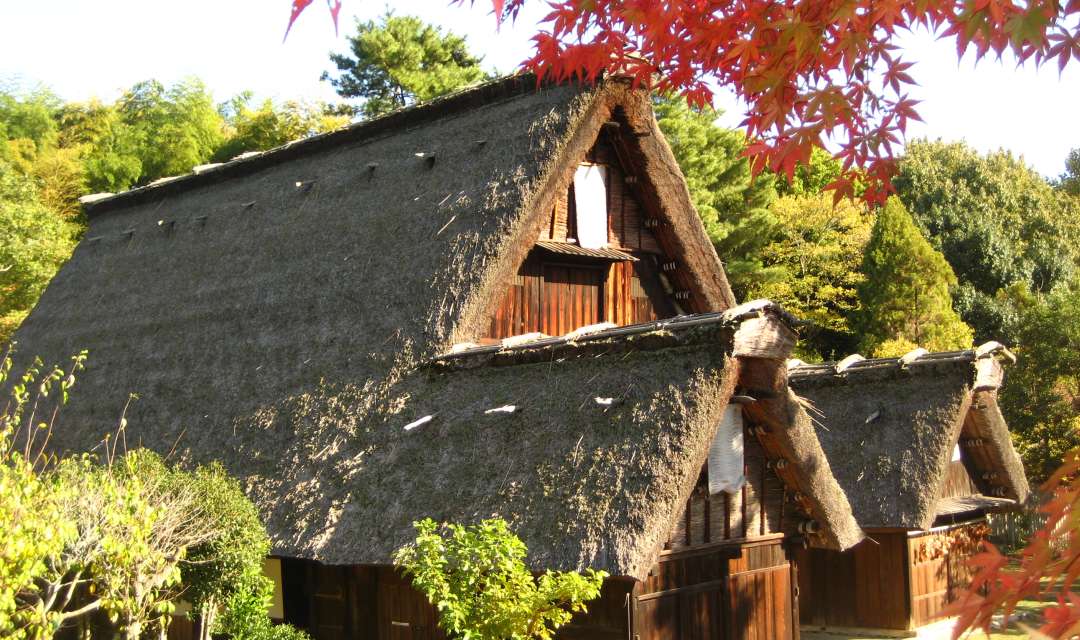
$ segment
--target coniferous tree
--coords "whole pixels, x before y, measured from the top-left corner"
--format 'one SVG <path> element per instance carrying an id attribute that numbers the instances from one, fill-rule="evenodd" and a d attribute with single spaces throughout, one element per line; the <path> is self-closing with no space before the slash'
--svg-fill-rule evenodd
<path id="1" fill-rule="evenodd" d="M 864 254 L 862 269 L 865 280 L 858 290 L 862 307 L 855 315 L 853 324 L 862 338 L 864 352 L 869 355 L 887 356 L 900 355 L 916 345 L 935 351 L 969 348 L 972 342 L 972 331 L 953 309 L 950 288 L 956 285 L 956 276 L 942 255 L 924 238 L 900 200 L 892 196 L 878 214 Z"/>
<path id="2" fill-rule="evenodd" d="M 339 72 L 336 77 L 325 71 L 321 78 L 330 82 L 341 97 L 363 99 L 361 110 L 365 117 L 375 117 L 412 104 L 429 100 L 485 79 L 488 75 L 480 68 L 481 58 L 469 53 L 465 39 L 413 16 L 396 16 L 389 12 L 378 21 L 357 22 L 357 32 L 348 38 L 350 50 L 347 54 L 333 53 L 330 58 Z"/>

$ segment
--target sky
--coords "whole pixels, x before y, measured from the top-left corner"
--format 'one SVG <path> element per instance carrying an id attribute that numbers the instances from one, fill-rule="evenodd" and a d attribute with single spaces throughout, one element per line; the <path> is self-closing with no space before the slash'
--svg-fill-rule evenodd
<path id="1" fill-rule="evenodd" d="M 201 78 L 221 102 L 246 89 L 261 97 L 334 101 L 336 94 L 318 76 L 330 67 L 328 53 L 345 50 L 354 19 L 375 19 L 391 5 L 398 15 L 412 14 L 466 36 L 472 51 L 483 55 L 487 68 L 509 72 L 531 53 L 531 37 L 545 5 L 534 1 L 515 23 L 497 27 L 486 0 L 450 6 L 443 0 L 404 0 L 389 4 L 360 0 L 344 0 L 340 37 L 335 37 L 326 4 L 318 0 L 298 20 L 286 42 L 282 42 L 289 11 L 290 0 L 64 0 L 34 1 L 0 0 L 0 83 L 48 87 L 66 100 L 79 101 L 94 97 L 110 101 L 134 83 L 154 77 L 168 84 L 191 75 Z M 981 151 L 1009 149 L 1045 176 L 1060 175 L 1068 151 L 1080 145 L 1080 64 L 1073 64 L 1061 76 L 1053 65 L 1037 70 L 1031 65 L 1018 69 L 1013 62 L 988 59 L 975 65 L 970 55 L 958 62 L 953 43 L 921 33 L 906 35 L 899 43 L 916 65 L 912 73 L 921 84 L 910 92 L 919 100 L 924 123 L 912 123 L 907 136 L 965 140 Z M 734 126 L 743 118 L 743 109 L 730 95 L 718 94 L 716 103 L 727 111 L 720 122 Z"/>

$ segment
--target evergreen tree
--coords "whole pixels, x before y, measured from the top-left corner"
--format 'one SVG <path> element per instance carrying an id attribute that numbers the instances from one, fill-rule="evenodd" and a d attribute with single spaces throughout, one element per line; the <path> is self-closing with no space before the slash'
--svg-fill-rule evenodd
<path id="1" fill-rule="evenodd" d="M 866 281 L 858 288 L 862 306 L 853 319 L 856 330 L 862 336 L 864 353 L 877 356 L 898 355 L 916 345 L 935 351 L 969 348 L 972 342 L 972 331 L 953 310 L 950 288 L 956 285 L 956 276 L 942 255 L 924 238 L 899 199 L 892 196 L 877 216 L 861 267 Z"/>
<path id="2" fill-rule="evenodd" d="M 333 53 L 330 58 L 339 72 L 336 77 L 325 71 L 321 78 L 330 82 L 341 97 L 362 99 L 362 114 L 369 119 L 418 102 L 424 102 L 485 79 L 486 75 L 480 67 L 481 59 L 470 53 L 463 38 L 412 16 L 396 16 L 389 12 L 378 21 L 357 22 L 357 33 L 348 38 L 350 50 L 347 54 Z"/>
<path id="3" fill-rule="evenodd" d="M 715 122 L 719 114 L 711 108 L 699 109 L 690 107 L 683 98 L 656 98 L 654 107 L 658 123 L 672 149 L 686 180 L 693 202 L 722 261 L 737 298 L 744 299 L 750 290 L 781 276 L 782 270 L 768 268 L 761 262 L 762 249 L 777 232 L 777 223 L 768 207 L 777 196 L 773 177 L 765 174 L 752 179 L 748 160 L 743 155 L 746 143 L 744 133 L 719 127 Z"/>

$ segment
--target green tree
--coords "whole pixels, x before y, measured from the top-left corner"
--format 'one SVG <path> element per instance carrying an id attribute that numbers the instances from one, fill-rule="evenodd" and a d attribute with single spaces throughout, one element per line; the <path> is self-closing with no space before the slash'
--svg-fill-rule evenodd
<path id="1" fill-rule="evenodd" d="M 1016 336 L 1017 363 L 1009 368 L 1001 395 L 1001 406 L 1028 474 L 1034 482 L 1041 482 L 1063 462 L 1066 453 L 1080 446 L 1080 303 L 1080 281 L 1060 287 L 1050 294 L 1033 294 L 1017 284 L 1009 292 L 1014 307 L 1018 309 L 1012 334 Z"/>
<path id="2" fill-rule="evenodd" d="M 71 254 L 77 227 L 42 204 L 32 179 L 20 174 L 7 163 L 0 161 L 0 341 L 5 341 L 36 301 L 58 268 Z"/>
<path id="3" fill-rule="evenodd" d="M 806 195 L 782 196 L 771 205 L 771 212 L 777 223 L 776 235 L 762 248 L 761 258 L 767 268 L 780 271 L 783 276 L 752 288 L 749 298 L 767 298 L 779 303 L 796 316 L 812 323 L 802 332 L 804 355 L 817 358 L 838 358 L 857 347 L 848 319 L 859 310 L 858 288 L 864 280 L 860 267 L 874 218 L 862 203 L 845 199 L 835 204 L 831 195 L 809 191 Z"/>
<path id="4" fill-rule="evenodd" d="M 1060 175 L 1057 181 L 1057 185 L 1061 190 L 1070 195 L 1076 197 L 1080 197 L 1080 148 L 1070 150 L 1065 162 L 1066 167 L 1065 172 Z"/>
<path id="5" fill-rule="evenodd" d="M 137 144 L 136 156 L 142 166 L 138 184 L 144 184 L 159 178 L 189 173 L 194 166 L 207 162 L 224 140 L 224 123 L 210 94 L 199 79 L 189 78 L 167 89 L 159 82 L 152 80 L 138 83 L 126 92 L 117 103 L 122 122 L 132 129 Z"/>
<path id="6" fill-rule="evenodd" d="M 96 99 L 85 103 L 69 103 L 62 108 L 59 115 L 60 129 L 59 143 L 63 149 L 78 149 L 82 158 L 87 192 L 119 192 L 129 189 L 138 181 L 143 172 L 140 156 L 140 135 L 133 126 L 124 121 L 117 105 L 105 105 Z"/>
<path id="7" fill-rule="evenodd" d="M 1080 205 L 1062 192 L 1056 192 L 1041 176 L 1009 153 L 1003 151 L 982 155 L 962 142 L 914 141 L 907 146 L 894 181 L 898 195 L 932 243 L 942 252 L 957 276 L 956 306 L 964 319 L 972 325 L 979 340 L 1002 339 L 1008 312 L 995 297 L 997 292 L 1019 282 L 1036 291 L 1046 292 L 1072 278 L 1080 257 Z"/>
<path id="8" fill-rule="evenodd" d="M 584 573 L 547 571 L 535 578 L 525 563 L 527 547 L 500 519 L 486 520 L 475 526 L 448 524 L 440 526 L 429 518 L 414 524 L 417 534 L 416 541 L 395 552 L 395 560 L 411 578 L 414 587 L 426 596 L 438 611 L 440 625 L 450 636 L 480 640 L 550 640 L 556 629 L 570 621 L 574 612 L 585 612 L 587 602 L 598 597 L 606 572 L 589 570 Z"/>
<path id="9" fill-rule="evenodd" d="M 81 364 L 81 359 L 76 362 L 68 375 L 58 370 L 43 373 L 40 361 L 36 361 L 23 375 L 13 379 L 10 348 L 0 359 L 0 388 L 10 388 L 10 394 L 0 413 L 0 528 L 4 533 L 0 538 L 0 637 L 16 640 L 35 640 L 40 635 L 49 635 L 61 621 L 56 613 L 42 621 L 26 603 L 25 594 L 34 590 L 40 580 L 48 577 L 50 570 L 49 559 L 57 556 L 77 537 L 74 525 L 64 519 L 62 505 L 69 491 L 66 487 L 41 476 L 41 459 L 33 455 L 26 455 L 23 447 L 17 446 L 19 436 L 25 436 L 34 422 L 33 415 L 39 404 L 51 394 L 66 398 L 67 389 L 74 383 L 73 374 Z"/>
<path id="10" fill-rule="evenodd" d="M 251 107 L 251 93 L 245 93 L 236 97 L 221 109 L 227 125 L 227 138 L 214 154 L 214 161 L 226 161 L 246 151 L 259 151 L 274 148 L 289 142 L 340 128 L 349 123 L 349 117 L 336 112 L 327 104 L 289 101 L 279 105 L 268 99 L 255 108 Z"/>
<path id="11" fill-rule="evenodd" d="M 741 132 L 720 127 L 715 123 L 719 113 L 709 108 L 701 109 L 691 108 L 683 98 L 658 98 L 653 102 L 658 123 L 672 149 L 686 180 L 693 202 L 722 261 L 737 298 L 744 299 L 750 289 L 781 276 L 779 272 L 763 265 L 761 254 L 762 250 L 778 230 L 777 223 L 768 206 L 777 197 L 773 178 L 768 174 L 752 178 L 748 160 L 744 157 L 745 137 Z"/>
<path id="12" fill-rule="evenodd" d="M 862 306 L 853 316 L 854 328 L 862 336 L 864 353 L 880 356 L 898 355 L 914 344 L 937 351 L 971 347 L 972 331 L 953 310 L 950 288 L 956 284 L 956 276 L 942 255 L 934 249 L 924 237 L 899 199 L 892 196 L 877 214 L 861 267 L 866 280 L 859 286 L 859 296 Z"/>
<path id="13" fill-rule="evenodd" d="M 58 128 L 55 118 L 55 114 L 62 104 L 60 99 L 50 91 L 41 88 L 21 94 L 0 91 L 0 136 L 7 140 L 11 149 L 15 148 L 21 140 L 30 145 L 28 154 L 33 154 L 55 145 L 58 134 Z M 0 158 L 5 157 L 0 150 Z"/>
<path id="14" fill-rule="evenodd" d="M 337 69 L 337 76 L 324 72 L 321 78 L 330 82 L 340 96 L 347 98 L 357 98 L 363 101 L 361 108 L 364 117 L 372 118 L 418 102 L 424 102 L 485 79 L 486 75 L 480 67 L 481 59 L 470 53 L 464 38 L 426 23 L 420 17 L 398 16 L 388 13 L 377 21 L 357 21 L 355 34 L 348 37 L 350 51 L 344 54 L 333 53 L 331 59 Z"/>

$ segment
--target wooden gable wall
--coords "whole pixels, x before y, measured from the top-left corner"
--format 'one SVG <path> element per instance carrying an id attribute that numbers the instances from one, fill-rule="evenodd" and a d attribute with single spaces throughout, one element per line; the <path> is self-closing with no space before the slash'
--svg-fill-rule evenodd
<path id="1" fill-rule="evenodd" d="M 535 247 L 521 265 L 492 316 L 485 339 L 492 340 L 534 332 L 550 335 L 563 335 L 579 327 L 602 322 L 610 322 L 619 326 L 652 321 L 677 315 L 681 311 L 679 298 L 683 297 L 682 307 L 688 306 L 689 292 L 679 293 L 678 283 L 663 273 L 676 265 L 646 221 L 651 219 L 635 192 L 635 173 L 626 168 L 608 134 L 602 131 L 596 143 L 583 159 L 584 163 L 600 164 L 607 167 L 608 242 L 611 248 L 633 256 L 636 260 L 615 261 L 575 256 L 553 255 Z M 574 238 L 574 197 L 572 180 L 568 180 L 564 197 L 557 200 L 536 241 L 566 243 Z"/>
<path id="2" fill-rule="evenodd" d="M 602 132 L 596 143 L 586 156 L 583 162 L 603 165 L 608 168 L 607 181 L 609 242 L 613 247 L 633 252 L 639 251 L 662 257 L 664 252 L 653 230 L 645 226 L 647 216 L 632 189 L 631 184 L 636 178 L 624 168 L 608 135 Z M 538 240 L 567 241 L 573 226 L 574 193 L 572 185 L 553 207 L 548 223 L 541 231 Z"/>

